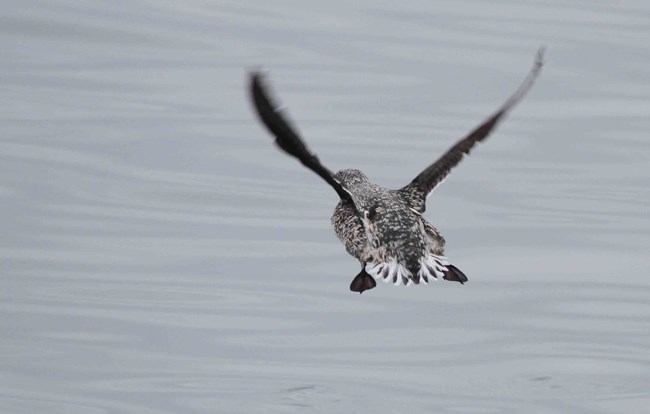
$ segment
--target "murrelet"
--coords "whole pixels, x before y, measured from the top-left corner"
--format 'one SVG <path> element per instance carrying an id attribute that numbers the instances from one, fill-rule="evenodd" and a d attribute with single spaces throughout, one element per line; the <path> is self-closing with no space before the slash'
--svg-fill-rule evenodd
<path id="1" fill-rule="evenodd" d="M 426 198 L 447 176 L 450 172 L 477 143 L 487 138 L 497 124 L 531 88 L 543 65 L 543 47 L 537 53 L 534 64 L 524 81 L 496 112 L 462 139 L 453 145 L 449 150 L 412 180 L 409 184 L 397 190 L 390 190 L 372 183 L 361 171 L 354 169 L 344 169 L 334 174 L 322 164 L 316 155 L 310 151 L 295 129 L 283 114 L 281 107 L 272 100 L 262 72 L 255 71 L 250 74 L 250 93 L 253 104 L 261 121 L 275 137 L 275 141 L 282 150 L 298 159 L 302 164 L 316 173 L 334 188 L 340 198 L 331 219 L 334 230 L 349 254 L 358 259 L 361 265 L 361 271 L 350 284 L 350 290 L 361 293 L 376 286 L 375 278 L 397 285 L 424 284 L 437 278 L 463 283 L 468 280 L 464 273 L 449 263 L 443 255 L 445 241 L 439 231 L 424 218 Z"/>

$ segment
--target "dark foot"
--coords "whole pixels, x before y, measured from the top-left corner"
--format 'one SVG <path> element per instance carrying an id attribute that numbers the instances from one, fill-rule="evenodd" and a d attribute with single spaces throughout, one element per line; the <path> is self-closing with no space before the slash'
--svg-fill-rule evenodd
<path id="1" fill-rule="evenodd" d="M 463 284 L 468 281 L 468 280 L 464 273 L 454 266 L 452 265 L 448 265 L 446 266 L 448 270 L 444 275 L 443 278 L 446 280 L 451 281 L 455 281 L 459 282 Z"/>
<path id="2" fill-rule="evenodd" d="M 360 273 L 354 278 L 350 285 L 350 290 L 356 292 L 363 293 L 363 291 L 371 289 L 375 287 L 376 283 L 373 277 L 368 274 L 363 268 Z"/>

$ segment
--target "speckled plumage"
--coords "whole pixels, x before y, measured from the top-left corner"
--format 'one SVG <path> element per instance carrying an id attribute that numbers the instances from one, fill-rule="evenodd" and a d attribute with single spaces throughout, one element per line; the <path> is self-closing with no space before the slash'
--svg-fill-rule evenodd
<path id="1" fill-rule="evenodd" d="M 398 281 L 394 279 L 394 275 L 386 274 L 385 281 L 419 284 L 421 263 L 430 254 L 441 256 L 443 252 L 444 240 L 437 230 L 420 215 L 416 213 L 399 191 L 386 189 L 369 182 L 366 176 L 359 170 L 349 169 L 340 171 L 334 176 L 350 193 L 358 210 L 363 211 L 365 215 L 359 216 L 349 202 L 342 200 L 336 207 L 331 219 L 334 230 L 349 254 L 359 259 L 361 263 L 383 263 L 395 260 L 406 268 L 412 277 L 405 274 L 406 279 Z"/>
<path id="2" fill-rule="evenodd" d="M 353 169 L 342 170 L 334 174 L 321 164 L 317 156 L 311 152 L 286 118 L 278 105 L 273 103 L 261 73 L 251 73 L 251 95 L 254 106 L 262 122 L 275 137 L 279 147 L 316 173 L 332 186 L 341 199 L 335 209 L 331 219 L 334 230 L 349 254 L 358 259 L 362 267 L 361 271 L 351 283 L 350 289 L 361 293 L 375 286 L 374 278 L 399 285 L 426 283 L 439 278 L 464 283 L 468 279 L 459 269 L 448 263 L 443 255 L 445 240 L 436 228 L 424 219 L 422 215 L 426 208 L 426 198 L 446 177 L 449 173 L 477 143 L 484 140 L 503 117 L 528 91 L 541 70 L 543 50 L 540 48 L 533 68 L 522 84 L 498 111 L 454 145 L 435 162 L 425 169 L 407 185 L 397 190 L 386 189 L 370 182 L 361 171 Z"/>

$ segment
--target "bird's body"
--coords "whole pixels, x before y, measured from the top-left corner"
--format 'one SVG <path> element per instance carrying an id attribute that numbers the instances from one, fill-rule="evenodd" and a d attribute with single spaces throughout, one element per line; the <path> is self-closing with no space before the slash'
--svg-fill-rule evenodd
<path id="1" fill-rule="evenodd" d="M 443 252 L 444 240 L 436 229 L 409 205 L 408 201 L 399 191 L 386 189 L 369 182 L 365 175 L 357 170 L 343 170 L 334 175 L 350 192 L 356 206 L 367 213 L 361 218 L 349 202 L 342 200 L 336 207 L 331 219 L 334 230 L 350 255 L 357 258 L 364 266 L 364 270 L 372 276 L 396 284 L 427 283 L 432 278 L 443 276 L 442 268 L 437 271 L 434 263 L 438 262 L 440 268 L 444 265 Z"/>
<path id="2" fill-rule="evenodd" d="M 349 254 L 358 259 L 362 268 L 350 285 L 351 290 L 361 292 L 376 287 L 375 278 L 397 285 L 425 284 L 439 278 L 464 283 L 468 278 L 456 267 L 448 263 L 443 255 L 445 242 L 439 231 L 422 216 L 426 208 L 426 198 L 446 177 L 476 143 L 485 139 L 501 119 L 529 90 L 542 67 L 542 50 L 540 50 L 532 70 L 524 82 L 496 113 L 455 144 L 435 162 L 424 170 L 407 185 L 397 190 L 386 189 L 370 182 L 361 171 L 353 169 L 342 170 L 334 174 L 321 164 L 317 156 L 310 151 L 295 130 L 285 118 L 279 106 L 274 104 L 267 91 L 261 73 L 253 73 L 251 77 L 251 94 L 254 105 L 263 123 L 276 138 L 276 142 L 282 150 L 295 157 L 330 184 L 341 198 L 331 218 L 334 230 Z"/>

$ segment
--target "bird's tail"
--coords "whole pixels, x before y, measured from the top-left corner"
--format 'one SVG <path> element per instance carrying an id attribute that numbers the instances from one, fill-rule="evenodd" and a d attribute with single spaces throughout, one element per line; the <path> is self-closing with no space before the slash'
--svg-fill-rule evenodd
<path id="1" fill-rule="evenodd" d="M 444 256 L 436 255 L 431 253 L 420 259 L 420 267 L 418 271 L 414 273 L 407 269 L 406 265 L 393 258 L 388 260 L 383 261 L 370 262 L 366 264 L 363 273 L 367 274 L 378 280 L 380 279 L 387 283 L 391 283 L 396 285 L 427 284 L 432 281 L 441 278 L 445 280 L 458 282 L 462 284 L 468 281 L 464 273 L 454 266 L 448 263 Z M 360 284 L 361 273 L 354 279 Z"/>

